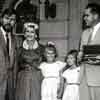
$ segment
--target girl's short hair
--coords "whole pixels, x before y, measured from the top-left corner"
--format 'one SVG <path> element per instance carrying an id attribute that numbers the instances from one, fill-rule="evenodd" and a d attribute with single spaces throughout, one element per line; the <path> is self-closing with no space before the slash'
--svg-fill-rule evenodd
<path id="1" fill-rule="evenodd" d="M 75 63 L 77 64 L 77 57 L 78 51 L 75 49 L 71 49 L 67 54 L 67 56 L 65 58 L 65 63 L 67 61 L 68 57 L 68 55 L 73 55 L 75 59 Z"/>

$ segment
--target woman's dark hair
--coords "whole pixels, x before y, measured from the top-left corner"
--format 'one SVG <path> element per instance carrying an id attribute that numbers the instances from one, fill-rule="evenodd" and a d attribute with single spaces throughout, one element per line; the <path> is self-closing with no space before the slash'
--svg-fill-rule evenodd
<path id="1" fill-rule="evenodd" d="M 73 49 L 68 52 L 66 58 L 65 56 L 65 61 L 66 63 L 69 55 L 73 55 L 75 59 L 75 63 L 77 66 L 77 57 L 78 51 L 75 49 Z M 69 67 L 69 66 L 68 65 L 68 67 Z"/>

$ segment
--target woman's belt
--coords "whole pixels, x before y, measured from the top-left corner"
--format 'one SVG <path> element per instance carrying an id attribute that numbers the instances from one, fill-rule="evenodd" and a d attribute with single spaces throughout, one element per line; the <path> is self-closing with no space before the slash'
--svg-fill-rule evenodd
<path id="1" fill-rule="evenodd" d="M 67 85 L 80 85 L 80 83 L 67 83 Z"/>
<path id="2" fill-rule="evenodd" d="M 22 66 L 21 64 L 20 70 L 24 70 L 27 71 L 31 70 L 35 71 L 38 70 L 36 71 L 40 70 L 36 68 L 36 67 L 28 65 L 29 64 L 25 65 L 23 64 Z"/>
<path id="3" fill-rule="evenodd" d="M 44 78 L 58 78 L 60 77 L 52 76 L 48 76 L 46 77 Z"/>

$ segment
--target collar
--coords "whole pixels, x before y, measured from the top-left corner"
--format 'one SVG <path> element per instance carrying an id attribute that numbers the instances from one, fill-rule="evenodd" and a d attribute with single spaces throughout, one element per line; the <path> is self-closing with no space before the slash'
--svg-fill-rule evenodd
<path id="1" fill-rule="evenodd" d="M 29 50 L 29 46 L 27 42 L 27 40 L 24 40 L 23 44 L 23 48 L 27 50 Z M 35 41 L 33 47 L 33 49 L 39 48 L 37 47 L 39 46 L 37 41 Z"/>
<path id="2" fill-rule="evenodd" d="M 7 42 L 6 37 L 6 31 L 4 30 L 2 26 L 0 28 L 5 41 L 6 42 Z"/>
<path id="3" fill-rule="evenodd" d="M 97 32 L 100 27 L 100 22 L 93 27 L 93 31 L 92 35 L 91 40 L 93 40 Z"/>
<path id="4" fill-rule="evenodd" d="M 100 22 L 93 27 L 95 31 L 95 28 L 97 31 L 100 26 Z"/>
<path id="5" fill-rule="evenodd" d="M 4 30 L 2 26 L 1 25 L 1 30 L 4 36 L 6 36 L 6 31 Z"/>

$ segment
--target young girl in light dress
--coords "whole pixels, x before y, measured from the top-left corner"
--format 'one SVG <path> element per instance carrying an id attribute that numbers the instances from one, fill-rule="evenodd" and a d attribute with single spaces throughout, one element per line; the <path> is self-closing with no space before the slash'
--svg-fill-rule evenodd
<path id="1" fill-rule="evenodd" d="M 42 100 L 57 100 L 57 92 L 58 86 L 60 79 L 60 70 L 62 70 L 62 68 L 67 64 L 65 63 L 60 61 L 56 61 L 57 53 L 57 51 L 55 45 L 51 42 L 50 42 L 46 45 L 45 50 L 45 55 L 44 53 L 46 60 L 46 62 L 41 63 L 40 67 L 39 67 L 41 70 L 44 77 L 43 82 L 42 80 L 41 91 L 41 96 Z"/>
<path id="2" fill-rule="evenodd" d="M 71 50 L 68 54 L 66 58 L 67 66 L 66 70 L 62 73 L 62 77 L 67 81 L 63 84 L 66 84 L 64 85 L 65 87 L 63 95 L 62 100 L 79 100 L 79 92 L 80 78 L 80 68 L 81 67 L 77 66 L 77 51 L 75 50 Z"/>

